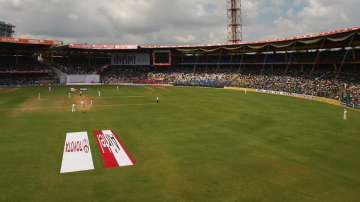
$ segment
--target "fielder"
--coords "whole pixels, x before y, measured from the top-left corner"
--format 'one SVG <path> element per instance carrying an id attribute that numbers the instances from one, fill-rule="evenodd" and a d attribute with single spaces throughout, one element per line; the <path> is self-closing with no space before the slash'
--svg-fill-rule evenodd
<path id="1" fill-rule="evenodd" d="M 72 104 L 72 113 L 76 112 L 76 105 L 74 104 Z"/>
<path id="2" fill-rule="evenodd" d="M 344 109 L 343 119 L 346 121 L 347 120 L 347 116 L 348 112 L 347 109 Z"/>

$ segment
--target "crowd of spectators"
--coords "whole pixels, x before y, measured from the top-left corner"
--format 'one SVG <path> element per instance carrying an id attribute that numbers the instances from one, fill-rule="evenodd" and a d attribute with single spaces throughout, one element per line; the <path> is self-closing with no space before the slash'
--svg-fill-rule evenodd
<path id="1" fill-rule="evenodd" d="M 239 74 L 237 78 L 232 85 L 249 88 L 278 91 L 285 92 L 303 94 L 324 97 L 340 100 L 349 105 L 360 105 L 359 99 L 360 95 L 360 77 L 359 70 L 346 69 L 343 73 L 336 73 L 325 68 L 323 69 L 318 69 L 312 73 L 308 71 L 300 72 L 297 69 L 286 73 L 268 74 L 249 73 L 245 74 Z"/>
<path id="2" fill-rule="evenodd" d="M 1 74 L 0 77 L 0 87 L 21 87 L 38 86 L 45 85 L 51 83 L 57 83 L 57 81 L 54 77 L 50 75 L 46 75 L 42 74 L 43 75 L 32 74 L 12 75 L 7 75 Z"/>
<path id="3" fill-rule="evenodd" d="M 108 84 L 131 83 L 138 83 L 161 84 L 170 84 L 188 86 L 199 86 L 220 87 L 224 87 L 228 81 L 232 79 L 235 73 L 223 72 L 219 73 L 211 72 L 197 72 L 186 70 L 164 71 L 160 71 L 152 70 L 149 68 L 140 67 L 132 68 L 118 68 L 114 67 L 107 70 L 102 74 L 102 79 L 103 83 Z"/>
<path id="4" fill-rule="evenodd" d="M 223 87 L 236 75 L 233 73 L 220 73 L 198 72 L 172 72 L 170 73 L 149 73 L 148 75 L 148 79 L 156 81 L 156 83 L 169 83 L 180 86 L 195 86 L 218 87 Z"/>
<path id="5" fill-rule="evenodd" d="M 53 73 L 53 71 L 44 64 L 39 61 L 37 57 L 31 56 L 0 56 L 0 86 L 36 86 L 41 85 L 45 83 L 52 83 L 56 82 L 56 78 Z"/>
<path id="6" fill-rule="evenodd" d="M 74 74 L 78 75 L 91 74 L 99 74 L 101 73 L 103 68 L 109 64 L 109 58 L 98 58 L 82 56 L 74 56 L 70 57 L 61 58 L 55 58 L 49 63 L 62 72 L 66 74 Z"/>
<path id="7" fill-rule="evenodd" d="M 108 67 L 102 74 L 102 82 L 106 84 L 110 84 L 129 83 L 146 83 L 147 78 L 147 74 L 149 70 L 150 69 L 141 67 L 125 68 L 118 68 Z"/>
<path id="8" fill-rule="evenodd" d="M 1 55 L 0 60 L 0 71 L 1 73 L 5 73 L 10 72 L 8 73 L 13 73 L 20 72 L 18 73 L 27 72 L 32 72 L 45 73 L 49 71 L 49 69 L 43 64 L 38 61 L 37 58 L 33 57 L 16 57 L 18 58 L 11 56 L 6 57 Z"/>
<path id="9" fill-rule="evenodd" d="M 289 72 L 286 74 L 247 74 L 239 74 L 235 81 L 231 85 L 247 88 L 278 91 L 292 93 L 302 94 L 329 98 L 344 101 L 342 102 L 350 106 L 358 105 L 360 106 L 359 97 L 360 99 L 360 75 L 356 72 L 348 72 L 339 74 L 329 71 L 318 71 L 311 74 L 307 72 L 299 73 Z"/>
<path id="10" fill-rule="evenodd" d="M 96 66 L 82 65 L 69 65 L 53 64 L 57 69 L 66 74 L 74 74 L 78 75 L 91 74 L 98 74 L 100 70 L 101 67 Z"/>
<path id="11" fill-rule="evenodd" d="M 107 84 L 132 83 L 145 83 L 170 84 L 183 86 L 198 86 L 219 87 L 230 86 L 256 89 L 269 90 L 310 95 L 324 97 L 341 100 L 350 105 L 360 105 L 359 99 L 360 97 L 360 74 L 356 71 L 344 71 L 345 73 L 338 74 L 325 68 L 311 72 L 308 68 L 303 71 L 296 69 L 287 71 L 283 68 L 277 69 L 270 71 L 266 70 L 264 71 L 257 68 L 249 68 L 238 71 L 234 70 L 228 71 L 220 71 L 212 69 L 186 69 L 174 68 L 163 71 L 138 68 L 122 69 L 124 68 L 114 68 L 103 75 L 103 82 Z"/>
<path id="12" fill-rule="evenodd" d="M 195 86 L 218 87 L 230 86 L 257 89 L 278 91 L 292 93 L 302 94 L 339 99 L 348 105 L 360 105 L 360 71 L 353 67 L 345 68 L 340 73 L 335 71 L 330 68 L 318 68 L 314 71 L 309 68 L 302 69 L 298 68 L 285 69 L 285 67 L 265 68 L 249 67 L 238 69 L 228 69 L 219 67 L 213 68 L 178 68 L 174 67 L 166 69 L 156 69 L 149 67 L 113 67 L 77 65 L 67 65 L 57 64 L 56 68 L 68 74 L 101 74 L 103 83 L 108 84 L 133 83 L 164 84 L 170 84 L 182 86 Z M 27 59 L 26 63 L 31 65 L 24 65 L 20 63 L 13 67 L 9 61 L 0 63 L 0 74 L 1 76 L 0 85 L 12 84 L 15 85 L 38 85 L 43 80 L 51 78 L 51 71 L 38 62 Z M 31 74 L 15 74 L 19 71 L 27 71 Z"/>
<path id="13" fill-rule="evenodd" d="M 268 90 L 287 92 L 294 93 L 325 97 L 335 98 L 338 96 L 338 92 L 344 87 L 343 83 L 335 79 L 331 80 L 325 79 L 311 79 L 299 76 L 295 77 L 287 76 L 288 75 L 280 76 L 258 75 L 239 75 L 237 84 L 241 87 Z"/>

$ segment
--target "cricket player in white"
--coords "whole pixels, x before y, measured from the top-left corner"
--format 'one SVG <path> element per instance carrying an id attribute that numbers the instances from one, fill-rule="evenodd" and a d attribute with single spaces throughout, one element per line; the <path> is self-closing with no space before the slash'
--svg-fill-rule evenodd
<path id="1" fill-rule="evenodd" d="M 74 104 L 72 104 L 72 112 L 75 112 L 76 110 L 76 105 Z"/>
<path id="2" fill-rule="evenodd" d="M 98 91 L 98 96 L 101 97 L 101 91 Z"/>
<path id="3" fill-rule="evenodd" d="M 347 120 L 347 113 L 348 113 L 347 109 L 344 109 L 343 119 L 346 120 Z"/>

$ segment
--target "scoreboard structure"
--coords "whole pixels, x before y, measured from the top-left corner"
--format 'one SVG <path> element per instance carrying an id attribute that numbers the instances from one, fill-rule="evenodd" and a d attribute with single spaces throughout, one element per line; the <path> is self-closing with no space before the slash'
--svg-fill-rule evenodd
<path id="1" fill-rule="evenodd" d="M 170 50 L 154 50 L 153 53 L 153 65 L 157 67 L 170 67 L 172 64 L 172 55 Z"/>
<path id="2" fill-rule="evenodd" d="M 130 53 L 112 53 L 111 56 L 111 65 L 114 66 L 145 66 L 166 67 L 170 67 L 172 64 L 172 57 L 171 50 L 152 50 L 154 51 L 150 51 L 143 53 L 138 53 L 134 52 Z"/>

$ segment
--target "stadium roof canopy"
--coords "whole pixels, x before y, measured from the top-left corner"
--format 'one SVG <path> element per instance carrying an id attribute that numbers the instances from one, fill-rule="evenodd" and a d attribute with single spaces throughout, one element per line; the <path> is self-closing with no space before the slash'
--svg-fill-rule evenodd
<path id="1" fill-rule="evenodd" d="M 82 50 L 95 50 L 104 51 L 109 50 L 107 51 L 115 50 L 113 51 L 122 50 L 135 50 L 139 49 L 139 46 L 137 45 L 129 45 L 111 44 L 103 44 L 99 45 L 93 44 L 70 44 L 66 45 L 57 47 L 57 49 L 63 49 Z"/>
<path id="2" fill-rule="evenodd" d="M 77 44 L 71 44 L 55 48 L 58 50 L 65 50 L 77 52 L 100 52 L 142 50 L 167 49 L 176 50 L 180 52 L 192 54 L 196 53 L 203 54 L 207 54 L 223 52 L 228 53 L 241 53 L 260 52 L 283 51 L 309 50 L 312 49 L 321 49 L 340 48 L 358 46 L 360 45 L 360 27 L 352 27 L 354 28 L 341 29 L 329 32 L 325 32 L 316 34 L 311 34 L 286 38 L 282 38 L 270 40 L 249 42 L 242 42 L 235 44 L 216 44 L 194 45 L 165 46 L 157 45 L 146 45 L 142 46 L 134 45 L 99 45 Z"/>
<path id="3" fill-rule="evenodd" d="M 51 47 L 60 45 L 62 42 L 54 40 L 43 40 L 31 39 L 11 38 L 1 38 L 0 36 L 0 53 L 4 53 L 4 52 L 8 53 L 23 52 L 32 52 L 36 51 L 49 49 Z"/>
<path id="4" fill-rule="evenodd" d="M 242 42 L 235 44 L 216 44 L 194 45 L 165 46 L 155 45 L 147 45 L 143 46 L 135 45 L 121 45 L 117 44 L 113 45 L 72 44 L 64 45 L 62 42 L 54 40 L 38 40 L 30 39 L 8 38 L 0 38 L 0 51 L 5 49 L 10 50 L 38 50 L 51 48 L 56 51 L 63 51 L 73 53 L 97 53 L 129 51 L 168 49 L 175 50 L 184 53 L 192 54 L 196 53 L 200 54 L 237 53 L 266 52 L 283 51 L 309 50 L 314 49 L 325 49 L 351 47 L 360 46 L 360 27 L 352 27 L 354 28 L 341 29 L 329 32 L 325 32 L 317 34 L 311 34 L 300 36 L 261 41 L 247 42 Z"/>
<path id="5" fill-rule="evenodd" d="M 69 45 L 65 45 L 53 47 L 53 51 L 57 53 L 65 54 L 70 55 L 76 55 L 97 54 L 95 55 L 102 54 L 107 54 L 113 52 L 135 52 L 139 50 L 141 48 L 137 45 L 131 45 L 111 44 L 67 44 Z"/>
<path id="6" fill-rule="evenodd" d="M 182 46 L 161 46 L 157 47 L 158 48 L 174 48 L 180 52 L 189 53 L 212 53 L 216 52 L 239 53 L 261 52 L 288 51 L 304 50 L 319 49 L 330 49 L 335 48 L 354 47 L 360 45 L 360 27 L 352 27 L 354 28 L 342 29 L 330 32 L 326 32 L 317 34 L 311 34 L 307 35 L 288 38 L 276 39 L 272 40 L 249 42 L 241 42 L 237 44 L 220 44 L 216 45 Z M 157 48 L 155 46 L 148 46 L 149 48 Z"/>

